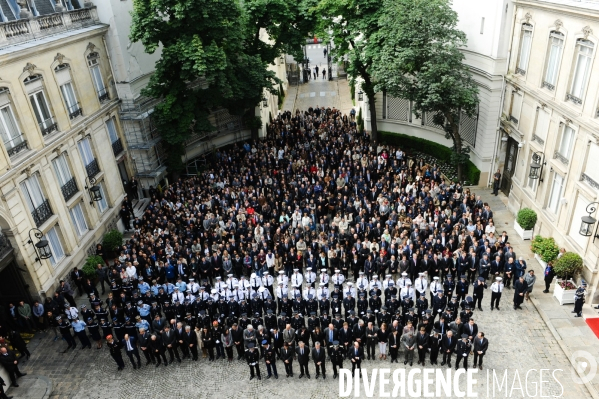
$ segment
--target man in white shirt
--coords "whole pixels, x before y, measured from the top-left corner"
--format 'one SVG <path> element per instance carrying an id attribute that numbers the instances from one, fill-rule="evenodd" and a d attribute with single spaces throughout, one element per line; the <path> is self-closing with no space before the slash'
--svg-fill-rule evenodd
<path id="1" fill-rule="evenodd" d="M 291 277 L 291 282 L 292 286 L 298 286 L 300 290 L 302 289 L 303 277 L 301 273 L 299 273 L 299 269 L 295 268 L 297 269 L 293 269 L 294 272 Z"/>
<path id="2" fill-rule="evenodd" d="M 183 303 L 185 298 L 184 294 L 180 292 L 178 287 L 175 287 L 175 290 L 173 294 L 172 295 L 172 302 L 178 301 L 181 303 Z"/>
<path id="3" fill-rule="evenodd" d="M 502 282 L 502 278 L 500 277 L 496 277 L 496 281 L 492 283 L 491 288 L 492 293 L 491 296 L 491 310 L 495 309 L 494 308 L 494 307 L 498 310 L 500 310 L 499 305 L 502 294 L 503 288 L 504 290 L 504 285 Z"/>
<path id="4" fill-rule="evenodd" d="M 416 296 L 418 298 L 421 296 L 425 296 L 427 287 L 428 287 L 428 282 L 426 278 L 424 277 L 424 273 L 419 273 L 419 277 L 415 280 L 415 284 Z"/>

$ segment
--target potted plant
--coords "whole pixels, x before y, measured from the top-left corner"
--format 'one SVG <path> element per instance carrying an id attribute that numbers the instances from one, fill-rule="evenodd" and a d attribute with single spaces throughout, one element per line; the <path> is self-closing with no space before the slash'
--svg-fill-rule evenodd
<path id="1" fill-rule="evenodd" d="M 522 208 L 518 213 L 516 218 L 514 222 L 514 228 L 523 240 L 531 240 L 533 237 L 533 230 L 537 220 L 537 215 L 535 211 L 529 208 Z"/>
<path id="2" fill-rule="evenodd" d="M 554 261 L 557 257 L 559 253 L 559 248 L 552 237 L 544 238 L 540 236 L 536 236 L 531 244 L 531 250 L 535 255 L 535 257 L 543 267 L 543 269 L 546 267 L 548 262 Z"/>
<path id="3" fill-rule="evenodd" d="M 577 287 L 573 280 L 583 270 L 583 260 L 579 255 L 573 252 L 566 252 L 554 262 L 554 271 L 558 279 L 554 291 L 554 296 L 557 298 L 561 305 L 574 303 L 574 294 Z"/>
<path id="4" fill-rule="evenodd" d="M 89 279 L 93 282 L 97 282 L 97 265 L 100 264 L 104 265 L 104 261 L 102 257 L 97 255 L 90 255 L 87 259 L 81 270 L 85 277 Z"/>
<path id="5" fill-rule="evenodd" d="M 107 259 L 115 258 L 115 252 L 117 255 L 119 250 L 123 243 L 123 234 L 115 229 L 108 232 L 104 235 L 102 244 L 104 250 L 106 254 Z"/>

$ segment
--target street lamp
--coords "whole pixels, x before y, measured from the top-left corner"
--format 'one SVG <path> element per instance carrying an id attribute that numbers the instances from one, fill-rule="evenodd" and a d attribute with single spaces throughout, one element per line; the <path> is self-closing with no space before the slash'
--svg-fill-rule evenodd
<path id="1" fill-rule="evenodd" d="M 595 229 L 595 233 L 593 233 L 594 226 L 597 220 L 591 216 L 596 210 L 596 206 L 599 202 L 594 202 L 587 205 L 586 209 L 587 215 L 581 218 L 582 223 L 579 232 L 579 234 L 586 237 L 593 236 L 593 243 L 597 237 L 599 239 L 599 234 L 597 233 L 597 229 Z"/>
<path id="2" fill-rule="evenodd" d="M 533 153 L 532 162 L 530 166 L 529 178 L 534 180 L 539 179 L 543 183 L 542 174 L 542 169 L 545 164 L 546 166 L 546 162 L 547 161 L 543 162 L 543 155 L 542 151 Z"/>
<path id="3" fill-rule="evenodd" d="M 100 188 L 96 183 L 96 179 L 92 177 L 86 177 L 85 182 L 86 182 L 85 189 L 88 190 L 90 197 L 90 203 L 92 206 L 94 202 L 101 201 L 103 197 L 102 197 Z"/>
<path id="4" fill-rule="evenodd" d="M 51 258 L 52 254 L 47 240 L 43 239 L 43 233 L 38 229 L 34 228 L 29 231 L 29 238 L 28 244 L 34 244 L 34 249 L 36 253 L 36 257 L 35 261 L 41 262 L 42 259 L 46 259 Z M 34 237 L 38 239 L 38 242 L 34 243 L 33 239 L 31 235 L 32 231 L 34 233 Z"/>
<path id="5" fill-rule="evenodd" d="M 358 101 L 363 101 L 363 93 L 364 95 L 363 91 L 360 90 L 358 93 Z"/>

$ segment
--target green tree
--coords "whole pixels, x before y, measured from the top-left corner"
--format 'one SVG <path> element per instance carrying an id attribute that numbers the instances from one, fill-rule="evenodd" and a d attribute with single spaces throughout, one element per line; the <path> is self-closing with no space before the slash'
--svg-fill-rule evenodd
<path id="1" fill-rule="evenodd" d="M 282 54 L 288 53 L 299 56 L 307 33 L 312 29 L 312 18 L 308 12 L 311 0 L 302 0 L 288 3 L 281 0 L 134 0 L 134 6 L 130 36 L 132 41 L 141 41 L 147 53 L 153 53 L 161 47 L 162 54 L 144 94 L 163 100 L 155 107 L 153 117 L 169 151 L 169 165 L 172 172 L 180 171 L 184 166 L 180 159 L 185 149 L 184 142 L 195 132 L 215 130 L 208 120 L 211 110 L 221 107 L 227 108 L 233 115 L 246 115 L 261 101 L 265 89 L 275 94 L 280 81 L 267 66 Z M 262 31 L 268 35 L 266 41 Z"/>
<path id="2" fill-rule="evenodd" d="M 380 51 L 380 42 L 373 42 L 368 39 L 379 30 L 379 20 L 383 12 L 380 1 L 376 0 L 321 0 L 313 10 L 314 15 L 318 15 L 319 23 L 317 33 L 334 44 L 331 56 L 337 62 L 347 60 L 347 73 L 352 80 L 358 77 L 362 78 L 361 89 L 368 99 L 370 108 L 371 136 L 373 141 L 378 141 L 378 133 L 376 116 L 375 97 L 377 87 L 372 74 L 376 54 Z"/>
<path id="3" fill-rule="evenodd" d="M 472 78 L 469 68 L 463 62 L 464 56 L 460 49 L 466 47 L 466 35 L 456 27 L 458 19 L 457 13 L 452 9 L 450 0 L 385 0 L 380 21 L 380 30 L 369 38 L 377 43 L 380 50 L 375 56 L 373 75 L 378 83 L 377 88 L 384 89 L 393 96 L 412 100 L 415 114 L 420 116 L 424 113 L 433 113 L 435 123 L 444 127 L 446 138 L 453 140 L 453 162 L 457 163 L 458 180 L 463 180 L 463 172 L 470 148 L 464 145 L 459 129 L 461 114 L 473 116 L 478 103 L 478 87 Z"/>

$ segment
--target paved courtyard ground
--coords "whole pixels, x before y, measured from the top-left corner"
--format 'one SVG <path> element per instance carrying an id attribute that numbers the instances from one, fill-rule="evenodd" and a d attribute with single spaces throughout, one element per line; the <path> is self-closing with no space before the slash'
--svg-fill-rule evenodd
<path id="1" fill-rule="evenodd" d="M 296 378 L 285 378 L 283 363 L 278 363 L 279 379 L 249 381 L 249 370 L 245 362 L 234 361 L 232 365 L 222 360 L 211 362 L 200 358 L 199 362 L 185 361 L 165 367 L 156 368 L 152 365 L 134 371 L 128 362 L 125 371 L 119 372 L 106 347 L 101 350 L 89 349 L 61 353 L 67 345 L 59 340 L 54 343 L 52 334 L 35 336 L 30 345 L 32 359 L 23 362 L 21 369 L 33 375 L 48 377 L 52 382 L 51 399 L 91 398 L 153 398 L 176 397 L 205 398 L 254 398 L 285 397 L 291 395 L 295 398 L 339 398 L 339 381 L 332 379 L 332 368 L 327 364 L 328 377 L 326 381 L 314 379 L 314 365 L 310 365 L 312 380 L 298 379 L 297 362 L 295 368 Z M 539 370 L 544 369 L 542 396 L 560 396 L 566 398 L 590 398 L 591 394 L 586 387 L 573 381 L 570 361 L 532 302 L 525 302 L 521 311 L 513 311 L 511 305 L 511 291 L 507 290 L 502 299 L 502 309 L 498 312 L 489 310 L 490 293 L 485 294 L 483 312 L 476 311 L 474 318 L 490 342 L 483 370 L 478 372 L 475 390 L 479 397 L 541 397 Z M 483 193 L 483 199 L 491 203 L 499 230 L 513 222 L 500 197 L 491 197 L 488 190 L 476 190 Z M 494 396 L 491 384 L 487 384 L 487 370 L 494 370 L 500 381 L 507 369 L 507 394 L 505 384 L 500 393 L 496 384 Z M 364 361 L 364 368 L 370 370 L 377 368 L 404 368 L 403 362 L 396 364 L 380 361 Z M 519 243 L 515 236 L 510 235 L 510 239 L 523 254 L 529 243 Z M 8 392 L 16 398 L 26 398 L 21 387 Z M 530 266 L 540 273 L 540 266 L 526 254 Z M 559 307 L 555 301 L 554 311 L 568 311 L 569 307 Z M 536 287 L 532 296 L 542 296 L 541 287 Z M 460 389 L 465 389 L 465 381 L 461 378 Z M 379 397 L 378 383 L 373 397 Z M 555 371 L 559 384 L 550 375 Z M 447 367 L 436 366 L 444 371 Z M 361 397 L 365 397 L 362 386 Z"/>

